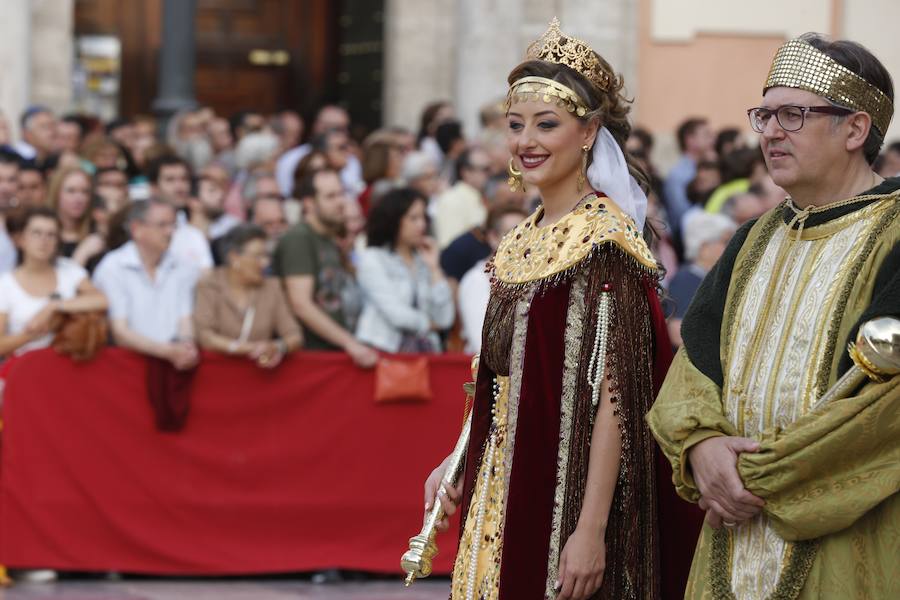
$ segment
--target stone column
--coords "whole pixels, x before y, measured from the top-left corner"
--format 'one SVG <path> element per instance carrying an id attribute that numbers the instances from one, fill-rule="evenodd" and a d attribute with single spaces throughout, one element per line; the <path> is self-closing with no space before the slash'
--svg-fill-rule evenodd
<path id="1" fill-rule="evenodd" d="M 72 77 L 74 46 L 74 0 L 40 0 L 31 3 L 30 44 L 31 73 L 30 90 L 30 103 L 48 106 L 59 116 L 71 107 L 73 83 Z"/>
<path id="2" fill-rule="evenodd" d="M 30 53 L 31 5 L 30 0 L 4 0 L 3 5 L 3 17 L 0 21 L 0 109 L 9 123 L 11 140 L 15 141 L 19 139 L 19 117 L 29 102 L 30 74 Z"/>
<path id="3" fill-rule="evenodd" d="M 522 28 L 522 9 L 520 0 L 495 0 L 489 3 L 482 0 L 459 0 L 457 4 L 459 24 L 456 51 L 458 57 L 455 86 L 455 104 L 467 138 L 473 139 L 481 129 L 479 110 L 490 102 L 503 100 L 508 88 L 506 80 L 509 73 L 523 58 L 525 49 L 516 33 Z"/>
<path id="4" fill-rule="evenodd" d="M 415 128 L 420 111 L 427 102 L 438 99 L 448 99 L 454 102 L 468 138 L 474 138 L 480 128 L 478 113 L 482 106 L 505 95 L 507 89 L 506 78 L 510 70 L 523 59 L 527 45 L 544 32 L 551 19 L 557 15 L 562 22 L 563 30 L 586 41 L 606 58 L 625 78 L 629 93 L 633 94 L 636 82 L 637 28 L 637 4 L 630 0 L 463 0 L 453 3 L 436 0 L 386 0 L 384 122 Z"/>
<path id="5" fill-rule="evenodd" d="M 153 103 L 153 110 L 166 120 L 179 110 L 195 107 L 197 103 L 194 95 L 195 57 L 195 28 L 196 0 L 164 0 L 162 15 L 162 38 L 159 65 L 158 94 Z"/>
<path id="6" fill-rule="evenodd" d="M 383 86 L 384 102 L 383 120 L 385 125 L 401 125 L 417 131 L 420 114 L 425 105 L 434 100 L 456 101 L 455 94 L 456 59 L 459 52 L 456 35 L 457 21 L 454 3 L 441 0 L 386 0 L 385 11 L 385 77 Z"/>

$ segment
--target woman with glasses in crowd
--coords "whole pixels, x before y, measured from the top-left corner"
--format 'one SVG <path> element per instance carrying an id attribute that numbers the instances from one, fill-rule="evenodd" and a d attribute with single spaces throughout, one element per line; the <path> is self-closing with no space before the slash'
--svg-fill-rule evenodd
<path id="1" fill-rule="evenodd" d="M 73 261 L 59 256 L 61 225 L 60 219 L 53 209 L 46 207 L 30 207 L 11 224 L 12 236 L 19 253 L 19 263 L 17 268 L 0 276 L 0 356 L 18 355 L 30 350 L 47 347 L 52 343 L 53 335 L 66 314 L 107 310 L 107 298 L 93 286 L 86 270 Z"/>
<path id="2" fill-rule="evenodd" d="M 194 317 L 195 335 L 201 348 L 231 355 L 245 357 L 263 368 L 275 368 L 287 353 L 300 347 L 302 340 L 301 331 L 289 308 L 278 280 L 264 275 L 270 261 L 266 246 L 267 236 L 264 230 L 255 225 L 238 225 L 223 237 L 221 246 L 225 257 L 225 265 L 214 270 L 197 284 Z"/>

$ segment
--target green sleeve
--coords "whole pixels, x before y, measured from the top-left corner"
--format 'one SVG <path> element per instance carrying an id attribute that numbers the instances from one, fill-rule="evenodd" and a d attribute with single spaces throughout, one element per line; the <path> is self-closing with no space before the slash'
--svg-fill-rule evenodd
<path id="1" fill-rule="evenodd" d="M 274 254 L 273 267 L 275 272 L 281 277 L 304 275 L 310 275 L 314 276 L 318 274 L 317 256 L 312 232 L 307 229 L 295 228 L 284 235 L 279 241 Z"/>
<path id="2" fill-rule="evenodd" d="M 739 472 L 747 490 L 766 500 L 765 511 L 777 533 L 786 540 L 792 541 L 818 538 L 844 529 L 900 490 L 900 412 L 900 375 L 885 383 L 867 385 L 855 396 L 837 400 L 805 415 L 783 430 L 769 430 L 762 435 L 760 452 L 741 454 L 738 463 Z"/>
<path id="3" fill-rule="evenodd" d="M 694 446 L 711 437 L 737 434 L 723 413 L 720 387 L 694 366 L 683 347 L 676 354 L 656 401 L 647 416 L 647 421 L 654 436 L 673 468 L 673 482 L 679 495 L 685 499 L 694 502 L 698 501 L 700 496 L 687 463 L 687 452 Z"/>

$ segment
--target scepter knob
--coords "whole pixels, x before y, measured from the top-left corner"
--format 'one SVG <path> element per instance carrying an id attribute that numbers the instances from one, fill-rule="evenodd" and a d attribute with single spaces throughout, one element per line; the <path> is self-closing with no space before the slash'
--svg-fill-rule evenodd
<path id="1" fill-rule="evenodd" d="M 870 379 L 881 381 L 900 373 L 900 319 L 892 317 L 880 317 L 866 322 L 860 327 L 856 342 L 851 348 L 850 353 L 854 363 L 866 373 Z"/>

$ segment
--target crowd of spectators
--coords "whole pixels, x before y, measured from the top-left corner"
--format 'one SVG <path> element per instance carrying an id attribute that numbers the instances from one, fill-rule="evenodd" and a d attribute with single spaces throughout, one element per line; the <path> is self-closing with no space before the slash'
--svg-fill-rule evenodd
<path id="1" fill-rule="evenodd" d="M 146 115 L 104 123 L 89 115 L 56 115 L 44 107 L 31 107 L 21 115 L 19 141 L 0 134 L 0 355 L 9 356 L 50 345 L 55 331 L 70 313 L 106 311 L 112 342 L 156 359 L 183 373 L 196 367 L 203 349 L 244 357 L 267 369 L 278 365 L 286 353 L 299 349 L 344 352 L 360 367 L 372 368 L 381 352 L 477 351 L 489 287 L 485 264 L 503 236 L 536 207 L 534 192 L 510 191 L 506 184 L 505 118 L 498 104 L 482 110 L 480 132 L 465 132 L 450 103 L 438 101 L 424 108 L 418 132 L 387 126 L 359 140 L 350 135 L 352 117 L 339 105 L 322 106 L 309 125 L 294 110 L 265 115 L 250 110 L 222 117 L 207 107 L 175 114 L 161 135 L 158 121 Z M 738 128 L 715 131 L 704 118 L 690 118 L 676 132 L 681 155 L 664 176 L 653 162 L 654 137 L 637 127 L 628 141 L 628 151 L 642 162 L 652 181 L 649 211 L 653 249 L 662 265 L 673 343 L 680 344 L 679 323 L 693 295 L 737 228 L 783 201 L 784 193 L 769 176 L 761 153 Z M 885 177 L 900 174 L 900 143 L 893 143 L 874 165 Z"/>

